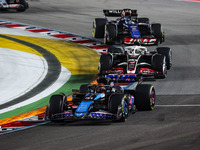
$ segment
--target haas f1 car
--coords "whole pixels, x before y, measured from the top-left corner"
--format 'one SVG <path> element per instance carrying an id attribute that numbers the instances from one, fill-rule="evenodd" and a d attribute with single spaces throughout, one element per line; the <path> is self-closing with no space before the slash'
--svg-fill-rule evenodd
<path id="1" fill-rule="evenodd" d="M 136 74 L 144 76 L 154 76 L 154 78 L 165 78 L 167 75 L 167 70 L 171 69 L 172 63 L 172 52 L 170 48 L 168 47 L 159 47 L 154 51 L 150 51 L 146 49 L 148 48 L 141 46 L 128 46 L 124 48 L 124 52 L 122 52 L 121 48 L 109 48 L 107 54 L 101 55 L 100 59 L 99 68 L 99 74 L 103 74 L 107 77 L 111 78 L 116 81 L 116 76 L 117 74 L 121 74 L 122 79 L 120 80 L 125 81 L 134 81 L 130 78 L 132 78 L 132 74 Z"/>
<path id="2" fill-rule="evenodd" d="M 138 42 L 142 45 L 156 45 L 160 43 L 164 42 L 164 33 L 162 27 L 160 23 L 154 23 L 150 24 L 149 22 L 149 18 L 137 18 L 138 14 L 137 15 L 137 10 L 125 9 L 121 10 L 103 10 L 103 12 L 105 16 L 105 18 L 95 18 L 93 22 L 93 37 L 96 38 L 104 38 L 104 42 L 107 44 L 115 44 L 115 43 L 131 45 L 135 43 L 133 42 Z M 108 21 L 107 17 L 118 17 L 117 19 Z"/>
<path id="3" fill-rule="evenodd" d="M 0 9 L 15 9 L 19 12 L 22 12 L 29 8 L 28 1 L 29 0 L 0 0 Z"/>
<path id="4" fill-rule="evenodd" d="M 127 120 L 128 116 L 133 113 L 137 110 L 153 110 L 155 103 L 155 90 L 153 86 L 149 84 L 141 84 L 138 82 L 133 82 L 128 86 L 124 88 L 114 84 L 107 84 L 103 83 L 99 83 L 95 85 L 82 85 L 79 90 L 73 90 L 74 94 L 72 96 L 72 101 L 67 101 L 67 97 L 63 94 L 60 94 L 51 96 L 49 103 L 46 109 L 45 116 L 46 120 L 50 120 L 56 122 L 66 120 L 75 120 L 96 119 L 100 120 L 102 119 L 106 119 L 115 121 L 119 121 L 123 122 Z"/>

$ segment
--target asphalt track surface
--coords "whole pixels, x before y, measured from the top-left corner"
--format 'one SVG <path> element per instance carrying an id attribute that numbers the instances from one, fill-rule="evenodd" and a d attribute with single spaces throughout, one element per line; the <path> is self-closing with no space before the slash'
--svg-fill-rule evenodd
<path id="1" fill-rule="evenodd" d="M 123 123 L 85 121 L 77 122 L 69 122 L 61 124 L 50 123 L 21 131 L 11 133 L 0 136 L 1 149 L 15 149 L 19 150 L 38 149 L 69 149 L 114 149 L 118 150 L 125 149 L 152 150 L 179 149 L 184 150 L 189 149 L 196 150 L 200 149 L 200 74 L 200 53 L 199 48 L 200 44 L 200 20 L 199 16 L 200 12 L 200 3 L 185 2 L 170 0 L 91 0 L 55 0 L 41 0 L 39 1 L 30 1 L 30 9 L 22 13 L 16 13 L 13 11 L 4 11 L 0 12 L 0 18 L 7 20 L 64 31 L 80 34 L 87 37 L 91 37 L 93 18 L 102 16 L 102 9 L 115 8 L 129 8 L 138 9 L 139 16 L 149 17 L 152 22 L 159 22 L 163 24 L 166 35 L 166 42 L 162 45 L 171 47 L 173 51 L 173 67 L 168 73 L 167 79 L 154 81 L 152 83 L 155 87 L 158 94 L 156 106 L 155 110 L 148 112 L 139 112 L 129 117 L 127 122 Z"/>

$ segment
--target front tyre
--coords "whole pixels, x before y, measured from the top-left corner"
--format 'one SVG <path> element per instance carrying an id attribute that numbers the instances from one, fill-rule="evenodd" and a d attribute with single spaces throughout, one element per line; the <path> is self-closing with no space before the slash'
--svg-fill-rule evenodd
<path id="1" fill-rule="evenodd" d="M 171 48 L 167 47 L 158 47 L 157 50 L 158 54 L 164 55 L 166 57 L 166 61 L 167 69 L 168 70 L 171 68 L 172 64 L 172 52 Z"/>
<path id="2" fill-rule="evenodd" d="M 166 61 L 166 57 L 163 55 L 159 54 L 155 54 L 153 57 L 152 64 L 153 69 L 156 71 L 158 71 L 158 73 L 155 73 L 154 78 L 159 79 L 163 79 L 167 77 L 167 70 Z"/>
<path id="3" fill-rule="evenodd" d="M 110 45 L 111 45 L 115 43 L 117 33 L 116 26 L 115 24 L 108 24 L 104 26 L 106 27 L 105 28 L 104 43 Z"/>
<path id="4" fill-rule="evenodd" d="M 48 116 L 49 120 L 50 120 L 54 122 L 55 122 L 60 118 L 54 118 L 54 115 L 57 114 L 64 112 L 64 99 L 63 95 L 52 95 L 49 102 L 49 105 L 47 106 L 46 113 L 44 114 L 48 115 L 44 117 L 47 118 Z"/>
<path id="5" fill-rule="evenodd" d="M 122 94 L 115 94 L 113 95 L 112 95 L 109 101 L 109 111 L 114 114 L 116 114 L 117 119 L 115 120 L 112 121 L 122 122 L 125 122 L 127 120 L 128 116 L 129 109 L 128 102 L 124 99 L 124 95 Z"/>

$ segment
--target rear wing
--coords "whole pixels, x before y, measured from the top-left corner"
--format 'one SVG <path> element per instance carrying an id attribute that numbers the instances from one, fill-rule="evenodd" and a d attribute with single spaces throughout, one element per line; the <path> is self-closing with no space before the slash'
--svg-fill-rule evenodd
<path id="1" fill-rule="evenodd" d="M 105 16 L 116 17 L 121 17 L 121 12 L 122 14 L 123 9 L 119 10 L 121 9 L 109 9 L 107 10 L 103 10 L 103 12 Z M 138 10 L 131 10 L 131 16 L 133 16 L 137 17 L 138 16 L 137 11 Z"/>

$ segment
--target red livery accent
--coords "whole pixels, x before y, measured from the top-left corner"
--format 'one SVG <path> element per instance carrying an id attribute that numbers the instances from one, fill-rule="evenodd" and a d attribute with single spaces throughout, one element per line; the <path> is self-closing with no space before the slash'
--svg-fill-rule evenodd
<path id="1" fill-rule="evenodd" d="M 161 72 L 150 69 L 146 68 L 141 68 L 139 72 L 139 74 L 148 75 L 152 75 L 156 73 L 161 73 Z"/>

